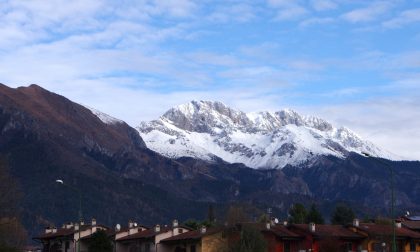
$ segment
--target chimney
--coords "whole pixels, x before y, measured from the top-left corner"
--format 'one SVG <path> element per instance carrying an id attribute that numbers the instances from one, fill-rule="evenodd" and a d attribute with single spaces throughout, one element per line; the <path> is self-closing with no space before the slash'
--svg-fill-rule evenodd
<path id="1" fill-rule="evenodd" d="M 84 221 L 82 220 L 81 219 L 80 224 L 81 226 L 85 225 Z"/>
<path id="2" fill-rule="evenodd" d="M 55 227 L 52 228 L 52 233 L 57 233 L 57 228 Z"/>
<path id="3" fill-rule="evenodd" d="M 156 232 L 160 232 L 161 228 L 160 229 L 160 225 L 157 224 L 154 228 L 155 233 Z"/>
<path id="4" fill-rule="evenodd" d="M 129 231 L 128 230 L 129 235 L 136 233 L 138 233 L 138 230 L 137 223 L 133 222 L 130 223 L 129 221 L 129 226 L 130 226 Z M 131 224 L 131 227 L 130 225 Z"/>
<path id="5" fill-rule="evenodd" d="M 78 223 L 75 223 L 74 228 L 75 231 L 78 231 L 80 226 L 79 225 Z"/>
<path id="6" fill-rule="evenodd" d="M 396 229 L 397 228 L 401 228 L 402 227 L 402 223 L 399 221 L 395 222 Z"/>
<path id="7" fill-rule="evenodd" d="M 45 234 L 48 234 L 52 232 L 52 228 L 49 226 L 45 228 Z"/>
<path id="8" fill-rule="evenodd" d="M 132 228 L 134 226 L 134 222 L 130 220 L 129 219 L 128 226 L 130 228 Z"/>
<path id="9" fill-rule="evenodd" d="M 97 223 L 95 218 L 92 218 L 91 224 L 92 226 L 96 226 Z"/>
<path id="10" fill-rule="evenodd" d="M 353 226 L 355 227 L 359 227 L 359 219 L 355 218 L 353 221 Z"/>
<path id="11" fill-rule="evenodd" d="M 119 232 L 121 229 L 121 225 L 120 224 L 116 224 L 115 229 L 116 232 Z"/>
<path id="12" fill-rule="evenodd" d="M 175 221 L 174 219 L 172 225 L 173 227 L 174 228 L 178 227 L 178 220 L 175 219 Z"/>
<path id="13" fill-rule="evenodd" d="M 268 222 L 266 224 L 266 228 L 268 231 L 271 227 L 271 224 L 272 223 Z"/>
<path id="14" fill-rule="evenodd" d="M 202 225 L 204 226 L 201 226 L 200 231 L 202 234 L 206 233 L 207 229 L 206 231 L 206 226 Z"/>
<path id="15" fill-rule="evenodd" d="M 73 227 L 73 223 L 70 222 L 66 224 L 65 227 L 67 229 L 69 229 Z"/>
<path id="16" fill-rule="evenodd" d="M 315 223 L 311 222 L 310 224 L 309 222 L 309 231 L 311 232 L 315 232 L 316 231 L 316 227 Z"/>

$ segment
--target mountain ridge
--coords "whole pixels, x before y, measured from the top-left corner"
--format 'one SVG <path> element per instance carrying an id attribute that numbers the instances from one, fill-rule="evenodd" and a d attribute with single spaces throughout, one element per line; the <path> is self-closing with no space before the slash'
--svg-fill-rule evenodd
<path id="1" fill-rule="evenodd" d="M 220 102 L 204 101 L 191 101 L 191 102 L 173 107 L 163 114 L 159 119 L 148 122 L 143 122 L 136 128 L 149 148 L 167 157 L 174 158 L 185 156 L 211 161 L 216 157 L 220 158 L 229 163 L 242 163 L 253 168 L 282 168 L 287 165 L 299 165 L 312 160 L 321 155 L 331 155 L 344 158 L 351 152 L 361 153 L 366 152 L 376 156 L 383 157 L 387 159 L 398 160 L 397 156 L 381 149 L 370 142 L 362 139 L 355 133 L 344 127 L 335 127 L 330 123 L 322 118 L 311 116 L 303 116 L 291 109 L 286 109 L 275 112 L 264 111 L 247 113 L 233 109 Z"/>

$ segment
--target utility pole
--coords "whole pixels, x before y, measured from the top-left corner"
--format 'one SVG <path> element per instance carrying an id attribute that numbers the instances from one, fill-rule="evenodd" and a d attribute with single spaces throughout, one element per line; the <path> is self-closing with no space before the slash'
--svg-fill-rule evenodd
<path id="1" fill-rule="evenodd" d="M 393 231 L 392 238 L 392 252 L 397 252 L 396 241 L 396 233 L 395 212 L 395 185 L 394 170 L 392 166 L 386 162 L 383 161 L 379 158 L 373 156 L 368 153 L 364 152 L 362 152 L 363 155 L 367 157 L 371 158 L 376 161 L 376 162 L 385 166 L 389 168 L 391 179 L 390 183 L 391 191 L 391 205 L 392 233 Z"/>

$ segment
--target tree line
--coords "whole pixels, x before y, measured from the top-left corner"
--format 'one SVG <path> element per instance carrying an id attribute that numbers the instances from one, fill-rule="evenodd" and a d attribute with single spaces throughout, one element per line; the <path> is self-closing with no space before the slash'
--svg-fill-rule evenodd
<path id="1" fill-rule="evenodd" d="M 289 216 L 288 221 L 293 224 L 302 224 L 307 223 L 324 224 L 325 220 L 322 214 L 317 208 L 315 204 L 312 204 L 308 211 L 302 203 L 295 203 L 289 211 Z M 351 223 L 355 217 L 353 210 L 348 206 L 344 204 L 338 204 L 335 208 L 332 214 L 330 221 L 331 224 L 341 225 L 345 225 Z"/>

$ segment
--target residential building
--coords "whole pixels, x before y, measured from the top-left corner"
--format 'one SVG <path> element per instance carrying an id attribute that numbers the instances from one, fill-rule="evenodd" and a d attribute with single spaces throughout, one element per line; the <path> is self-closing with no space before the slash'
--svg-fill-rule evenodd
<path id="1" fill-rule="evenodd" d="M 289 230 L 295 233 L 303 236 L 304 238 L 300 245 L 299 251 L 306 251 L 317 252 L 326 250 L 331 251 L 345 252 L 352 251 L 359 251 L 361 245 L 365 236 L 361 234 L 359 234 L 340 225 L 324 225 L 311 223 L 309 224 L 293 224 L 289 226 Z"/>
<path id="2" fill-rule="evenodd" d="M 158 252 L 227 252 L 228 247 L 228 241 L 226 235 L 223 231 L 223 228 L 207 228 L 203 226 L 198 230 L 196 230 L 183 233 L 161 240 L 161 244 L 160 248 Z"/>
<path id="3" fill-rule="evenodd" d="M 393 234 L 394 230 L 391 224 L 362 223 L 355 219 L 352 226 L 349 227 L 352 231 L 362 235 L 366 236 L 366 238 L 361 245 L 361 250 L 369 252 L 385 252 L 392 251 L 392 246 Z M 397 222 L 395 227 L 396 243 L 397 251 L 402 252 L 420 252 L 420 233 L 411 230 L 402 226 L 401 222 Z"/>
<path id="4" fill-rule="evenodd" d="M 153 229 L 140 229 L 136 230 L 130 229 L 129 230 L 127 235 L 117 234 L 115 236 L 115 247 L 117 252 L 158 252 L 162 251 L 162 245 L 160 244 L 161 240 L 184 233 L 190 231 L 189 228 L 178 225 L 178 221 L 174 220 L 172 226 L 172 227 L 156 225 Z"/>
<path id="5" fill-rule="evenodd" d="M 101 225 L 97 225 L 96 220 L 92 219 L 91 223 L 87 224 L 83 222 L 79 223 L 69 223 L 65 224 L 60 228 L 52 227 L 48 227 L 45 229 L 45 233 L 33 238 L 35 240 L 41 242 L 43 247 L 42 252 L 74 252 L 78 251 L 83 252 L 88 252 L 88 241 L 91 235 L 100 230 L 110 230 L 105 226 Z"/>

